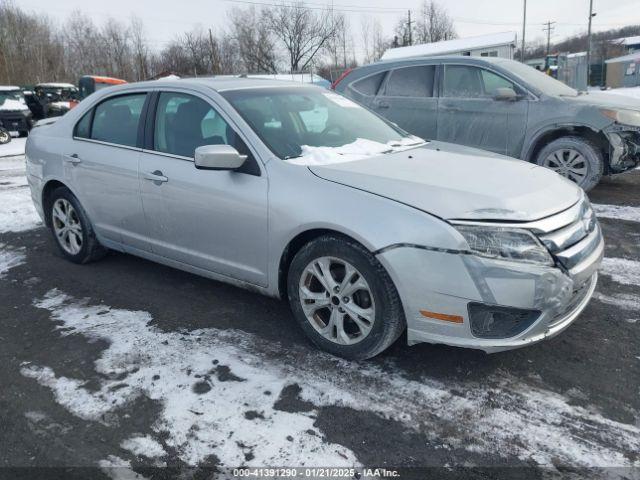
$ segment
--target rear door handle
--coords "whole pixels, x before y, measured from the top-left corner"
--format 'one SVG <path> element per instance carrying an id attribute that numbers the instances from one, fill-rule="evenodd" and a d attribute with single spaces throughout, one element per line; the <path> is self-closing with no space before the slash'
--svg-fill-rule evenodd
<path id="1" fill-rule="evenodd" d="M 390 105 L 386 102 L 381 101 L 377 101 L 375 104 L 375 106 L 379 108 L 386 109 L 390 107 Z"/>
<path id="2" fill-rule="evenodd" d="M 168 181 L 168 177 L 164 176 L 162 172 L 158 170 L 157 170 L 153 172 L 144 172 L 143 177 L 147 180 L 152 181 L 156 184 L 158 185 L 162 183 L 164 183 Z"/>
<path id="3" fill-rule="evenodd" d="M 66 163 L 75 164 L 73 165 L 78 164 L 82 162 L 81 158 L 76 154 L 65 154 L 64 156 L 64 160 Z"/>

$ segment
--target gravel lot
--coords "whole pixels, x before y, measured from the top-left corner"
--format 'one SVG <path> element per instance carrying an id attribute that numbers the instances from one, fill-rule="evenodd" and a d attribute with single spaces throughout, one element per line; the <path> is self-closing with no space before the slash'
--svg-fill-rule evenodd
<path id="1" fill-rule="evenodd" d="M 99 262 L 81 267 L 62 260 L 31 206 L 22 157 L 0 157 L 0 375 L 0 468 L 0 478 L 205 478 L 231 475 L 223 468 L 243 466 L 383 467 L 402 470 L 403 478 L 424 478 L 427 471 L 443 478 L 605 477 L 638 478 L 640 463 L 640 170 L 606 180 L 590 196 L 600 217 L 608 244 L 596 296 L 579 320 L 561 336 L 532 347 L 493 355 L 443 346 L 397 344 L 380 357 L 366 363 L 348 363 L 316 351 L 303 336 L 284 303 L 116 252 Z M 6 467 L 59 467 L 38 470 Z"/>

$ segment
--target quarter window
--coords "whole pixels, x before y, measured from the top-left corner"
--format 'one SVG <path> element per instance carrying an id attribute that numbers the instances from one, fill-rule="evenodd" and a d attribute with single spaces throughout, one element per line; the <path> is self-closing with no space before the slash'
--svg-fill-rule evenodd
<path id="1" fill-rule="evenodd" d="M 95 113 L 90 138 L 96 140 L 122 145 L 135 147 L 137 143 L 138 126 L 145 99 L 147 94 L 132 94 L 109 99 L 99 104 L 95 109 Z"/>
<path id="2" fill-rule="evenodd" d="M 163 92 L 159 97 L 155 118 L 154 143 L 154 150 L 180 156 L 193 158 L 197 147 L 208 145 L 231 145 L 242 154 L 251 156 L 249 150 L 244 142 L 210 104 L 195 96 L 181 93 Z"/>
<path id="3" fill-rule="evenodd" d="M 358 81 L 354 83 L 352 88 L 363 95 L 372 96 L 376 95 L 383 80 L 386 72 L 380 72 L 382 73 L 375 74 Z"/>
<path id="4" fill-rule="evenodd" d="M 391 75 L 386 87 L 386 96 L 417 97 L 433 97 L 434 74 L 435 66 L 416 66 L 397 69 L 391 72 Z"/>
<path id="5" fill-rule="evenodd" d="M 86 113 L 76 125 L 75 130 L 74 136 L 81 138 L 90 138 L 91 116 L 94 110 L 91 110 Z"/>

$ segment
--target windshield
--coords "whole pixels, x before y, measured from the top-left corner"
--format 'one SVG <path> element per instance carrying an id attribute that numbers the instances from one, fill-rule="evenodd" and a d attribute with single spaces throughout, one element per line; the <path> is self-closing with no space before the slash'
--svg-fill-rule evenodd
<path id="1" fill-rule="evenodd" d="M 25 104 L 24 96 L 21 90 L 0 90 L 0 106 L 11 106 L 17 108 L 22 108 Z"/>
<path id="2" fill-rule="evenodd" d="M 392 125 L 359 105 L 333 92 L 313 87 L 293 88 L 266 88 L 229 91 L 221 94 L 226 98 L 273 152 L 281 159 L 305 158 L 315 163 L 330 163 L 334 161 L 344 161 L 408 148 L 425 142 Z"/>
<path id="3" fill-rule="evenodd" d="M 547 95 L 554 96 L 578 96 L 578 92 L 559 81 L 541 72 L 530 66 L 516 61 L 508 60 L 501 60 L 496 63 L 538 90 Z"/>

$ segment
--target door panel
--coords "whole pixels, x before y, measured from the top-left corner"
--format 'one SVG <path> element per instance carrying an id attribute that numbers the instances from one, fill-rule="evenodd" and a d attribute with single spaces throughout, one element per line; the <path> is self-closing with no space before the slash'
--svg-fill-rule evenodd
<path id="1" fill-rule="evenodd" d="M 437 117 L 438 99 L 433 96 L 436 65 L 423 65 L 400 68 L 390 71 L 384 90 L 372 103 L 373 110 L 409 132 L 422 138 L 429 139 L 435 139 L 437 132 Z"/>
<path id="2" fill-rule="evenodd" d="M 528 100 L 522 99 L 515 101 L 501 101 L 493 99 L 495 89 L 506 87 L 517 89 L 515 85 L 491 72 L 475 67 L 460 65 L 448 65 L 444 67 L 443 90 L 439 103 L 437 136 L 438 140 L 479 148 L 502 154 L 517 155 L 526 129 L 528 106 Z"/>
<path id="3" fill-rule="evenodd" d="M 90 214 L 90 218 L 97 233 L 107 239 L 143 249 L 147 248 L 146 237 L 146 224 L 140 196 L 138 174 L 138 159 L 141 151 L 136 147 L 138 126 L 145 100 L 145 94 L 133 94 L 108 99 L 95 107 L 95 116 L 93 111 L 88 112 L 77 124 L 74 139 L 70 140 L 63 155 L 66 176 L 70 178 L 82 204 Z M 102 143 L 111 141 L 114 145 Z"/>
<path id="4" fill-rule="evenodd" d="M 163 152 L 143 151 L 140 157 L 140 189 L 153 252 L 171 259 L 251 283 L 267 286 L 267 259 L 268 241 L 267 204 L 268 182 L 266 177 L 235 171 L 213 171 L 196 169 L 193 160 L 185 156 L 199 146 L 209 144 L 230 144 L 242 153 L 249 153 L 242 141 L 221 116 L 203 99 L 180 93 L 162 92 L 160 96 L 155 117 L 154 148 Z"/>

